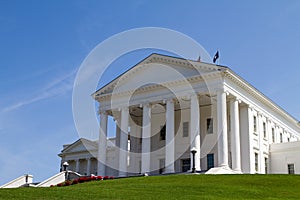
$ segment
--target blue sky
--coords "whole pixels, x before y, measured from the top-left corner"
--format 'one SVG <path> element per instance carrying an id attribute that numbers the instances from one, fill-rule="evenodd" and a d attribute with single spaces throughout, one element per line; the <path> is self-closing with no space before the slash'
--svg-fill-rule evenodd
<path id="1" fill-rule="evenodd" d="M 35 181 L 40 181 L 58 172 L 60 159 L 57 155 L 62 148 L 63 144 L 73 142 L 79 138 L 74 125 L 72 111 L 72 90 L 74 78 L 81 63 L 91 50 L 102 41 L 115 34 L 129 29 L 141 27 L 162 27 L 172 29 L 183 33 L 193 38 L 198 42 L 213 56 L 217 48 L 220 50 L 220 64 L 228 66 L 261 91 L 296 118 L 300 120 L 300 98 L 299 89 L 300 81 L 299 77 L 300 71 L 299 59 L 300 47 L 300 0 L 279 1 L 161 1 L 92 1 L 60 0 L 46 1 L 25 1 L 1 0 L 0 5 L 0 152 L 0 185 L 22 174 L 29 173 L 35 175 Z M 148 55 L 150 51 L 145 51 L 126 57 L 113 65 L 104 82 L 112 79 L 117 75 Z"/>

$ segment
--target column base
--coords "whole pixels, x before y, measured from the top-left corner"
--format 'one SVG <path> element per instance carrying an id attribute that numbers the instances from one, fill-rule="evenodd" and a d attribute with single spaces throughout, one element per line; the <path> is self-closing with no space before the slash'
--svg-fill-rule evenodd
<path id="1" fill-rule="evenodd" d="M 234 169 L 232 170 L 239 174 L 243 174 L 241 170 L 242 169 Z"/>
<path id="2" fill-rule="evenodd" d="M 175 172 L 175 170 L 166 170 L 161 174 L 174 174 Z"/>
<path id="3" fill-rule="evenodd" d="M 118 178 L 119 177 L 128 177 L 128 176 L 127 172 L 119 172 Z"/>
<path id="4" fill-rule="evenodd" d="M 233 170 L 227 166 L 223 166 L 219 167 L 215 167 L 210 169 L 206 172 L 204 173 L 207 174 L 239 174 L 239 173 Z"/>

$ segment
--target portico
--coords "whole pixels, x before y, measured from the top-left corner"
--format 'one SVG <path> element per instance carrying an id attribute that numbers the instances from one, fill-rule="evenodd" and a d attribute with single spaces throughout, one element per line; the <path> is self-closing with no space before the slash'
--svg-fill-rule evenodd
<path id="1" fill-rule="evenodd" d="M 157 156 L 151 156 L 151 154 L 157 154 L 164 160 L 163 173 L 175 173 L 182 172 L 179 166 L 178 160 L 183 158 L 190 160 L 190 170 L 193 165 L 190 150 L 196 148 L 195 161 L 195 167 L 198 172 L 208 170 L 206 160 L 206 155 L 213 152 L 215 160 L 214 167 L 225 167 L 229 168 L 229 152 L 231 152 L 232 167 L 236 172 L 241 172 L 239 117 L 239 99 L 224 91 L 218 91 L 213 98 L 209 97 L 205 93 L 201 93 L 188 96 L 178 100 L 177 98 L 145 103 L 120 108 L 113 111 L 100 111 L 100 130 L 103 135 L 99 137 L 100 139 L 107 135 L 107 120 L 109 113 L 113 116 L 113 113 L 120 117 L 115 119 L 120 121 L 120 134 L 116 134 L 116 141 L 120 140 L 120 148 L 117 149 L 118 153 L 119 169 L 117 175 L 121 177 L 131 174 L 150 174 L 155 172 L 159 166 L 153 164 L 154 161 L 158 162 Z M 98 162 L 98 175 L 106 175 L 105 168 L 106 164 L 104 160 L 106 152 L 104 148 L 103 142 L 99 142 L 99 155 L 101 162 Z M 214 115 L 218 117 L 214 120 L 217 124 L 217 129 L 215 128 L 212 133 L 207 133 L 206 119 Z M 227 110 L 230 110 L 231 144 L 229 151 L 227 128 Z M 128 162 L 128 159 L 134 159 L 135 155 L 130 156 L 132 152 L 135 154 L 140 154 L 140 166 L 130 167 L 138 162 Z M 204 141 L 212 140 L 211 145 L 204 145 L 205 150 L 201 155 L 201 138 L 209 137 Z M 187 136 L 182 135 L 185 130 L 182 127 L 184 123 L 188 123 L 188 131 Z M 163 131 L 157 129 L 165 127 L 165 138 L 160 138 Z M 139 144 L 135 145 L 132 136 L 140 141 Z M 161 126 L 157 126 L 156 122 L 162 119 Z M 140 145 L 142 151 L 138 151 L 138 145 Z M 215 152 L 215 146 L 221 150 Z M 137 129 L 132 127 L 134 126 L 140 127 Z M 179 126 L 174 124 L 180 122 Z M 160 147 L 162 140 L 164 144 Z M 226 106 L 230 103 L 230 107 Z M 175 165 L 177 161 L 177 168 Z"/>

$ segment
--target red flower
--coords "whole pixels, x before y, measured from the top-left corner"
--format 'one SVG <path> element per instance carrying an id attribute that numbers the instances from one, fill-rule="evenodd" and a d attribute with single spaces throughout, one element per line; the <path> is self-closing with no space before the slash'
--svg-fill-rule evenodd
<path id="1" fill-rule="evenodd" d="M 57 183 L 57 187 L 61 187 L 62 185 L 60 182 L 58 185 Z"/>
<path id="2" fill-rule="evenodd" d="M 79 183 L 82 183 L 86 181 L 86 178 L 84 177 L 80 177 L 78 180 Z"/>
<path id="3" fill-rule="evenodd" d="M 103 180 L 106 180 L 110 178 L 108 176 L 104 176 Z"/>
<path id="4" fill-rule="evenodd" d="M 101 176 L 97 176 L 98 181 L 99 180 L 102 180 L 104 178 Z"/>
<path id="5" fill-rule="evenodd" d="M 86 177 L 86 180 L 84 181 L 91 181 L 92 180 L 91 177 Z"/>
<path id="6" fill-rule="evenodd" d="M 72 184 L 71 183 L 70 181 L 66 181 L 64 185 L 64 186 L 68 186 Z"/>
<path id="7" fill-rule="evenodd" d="M 73 180 L 72 185 L 77 184 L 78 184 L 78 179 L 74 179 L 76 180 Z"/>
<path id="8" fill-rule="evenodd" d="M 110 176 L 109 179 L 114 179 L 114 177 L 112 176 Z"/>
<path id="9" fill-rule="evenodd" d="M 54 185 L 50 185 L 50 187 L 54 187 Z"/>

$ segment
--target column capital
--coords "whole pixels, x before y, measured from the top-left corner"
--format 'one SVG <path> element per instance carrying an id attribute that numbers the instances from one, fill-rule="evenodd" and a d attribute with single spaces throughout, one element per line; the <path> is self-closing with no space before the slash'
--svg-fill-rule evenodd
<path id="1" fill-rule="evenodd" d="M 119 108 L 121 112 L 123 109 L 125 111 L 129 111 L 129 106 L 123 105 L 125 106 L 122 106 Z"/>
<path id="2" fill-rule="evenodd" d="M 225 93 L 227 97 L 230 93 L 229 92 L 229 91 L 224 88 L 216 88 L 215 91 L 217 95 L 220 94 Z"/>
<path id="3" fill-rule="evenodd" d="M 243 101 L 241 99 L 235 96 L 233 96 L 229 98 L 231 102 L 232 101 L 238 101 L 236 102 L 240 103 Z"/>
<path id="4" fill-rule="evenodd" d="M 98 114 L 101 115 L 108 115 L 108 111 L 106 110 L 99 110 Z"/>
<path id="5" fill-rule="evenodd" d="M 171 103 L 175 103 L 175 100 L 172 98 L 170 98 L 166 100 L 167 104 L 168 102 Z"/>
<path id="6" fill-rule="evenodd" d="M 259 111 L 257 111 L 258 118 L 259 117 L 263 117 L 263 113 Z"/>
<path id="7" fill-rule="evenodd" d="M 249 109 L 252 111 L 254 111 L 255 110 L 253 106 L 252 105 L 248 105 Z"/>
<path id="8" fill-rule="evenodd" d="M 189 94 L 189 99 L 193 98 L 197 98 L 198 100 L 199 96 L 199 95 L 195 93 L 191 94 Z"/>
<path id="9" fill-rule="evenodd" d="M 149 107 L 149 108 L 153 105 L 149 102 L 144 102 L 146 103 L 140 104 L 142 109 L 144 107 Z"/>

